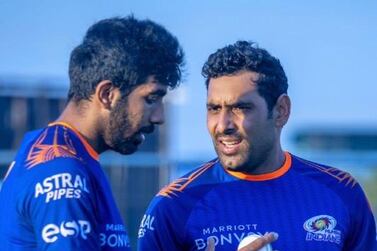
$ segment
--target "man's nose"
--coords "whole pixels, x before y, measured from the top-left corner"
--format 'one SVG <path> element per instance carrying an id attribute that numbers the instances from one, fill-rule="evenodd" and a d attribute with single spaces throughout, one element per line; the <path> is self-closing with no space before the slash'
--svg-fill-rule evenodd
<path id="1" fill-rule="evenodd" d="M 217 130 L 219 133 L 228 134 L 230 134 L 234 132 L 236 128 L 233 117 L 232 113 L 228 111 L 222 111 L 218 119 Z"/>
<path id="2" fill-rule="evenodd" d="M 163 103 L 161 102 L 153 111 L 150 118 L 150 122 L 153 124 L 155 124 L 159 125 L 163 124 L 165 120 L 164 107 Z"/>

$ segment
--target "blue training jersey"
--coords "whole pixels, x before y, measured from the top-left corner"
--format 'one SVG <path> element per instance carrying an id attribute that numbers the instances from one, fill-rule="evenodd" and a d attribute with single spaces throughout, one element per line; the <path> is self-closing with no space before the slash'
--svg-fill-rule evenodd
<path id="1" fill-rule="evenodd" d="M 285 164 L 273 173 L 258 175 L 251 175 L 225 170 L 217 159 L 207 163 L 194 171 L 178 179 L 160 191 L 150 204 L 142 220 L 138 235 L 138 251 L 161 250 L 172 251 L 205 250 L 208 237 L 214 238 L 217 251 L 235 251 L 240 241 L 246 236 L 252 234 L 263 234 L 267 232 L 277 232 L 279 236 L 278 240 L 272 244 L 273 250 L 286 251 L 337 251 L 341 250 L 354 251 L 376 251 L 376 229 L 373 214 L 361 187 L 348 173 L 301 159 L 286 152 Z"/>
<path id="2" fill-rule="evenodd" d="M 105 250 L 130 250 L 128 236 L 113 197 L 110 186 L 98 161 L 98 155 L 76 130 L 67 124 L 63 123 L 55 123 L 46 128 L 26 134 L 17 156 L 10 166 L 0 192 L 0 247 L 1 251 L 70 250 L 90 251 Z"/>

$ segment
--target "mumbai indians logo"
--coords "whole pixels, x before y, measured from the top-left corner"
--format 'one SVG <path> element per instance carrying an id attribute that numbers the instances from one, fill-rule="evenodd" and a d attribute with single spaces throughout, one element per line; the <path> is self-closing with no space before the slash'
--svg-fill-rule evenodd
<path id="1" fill-rule="evenodd" d="M 339 244 L 341 241 L 341 232 L 335 229 L 337 222 L 335 218 L 331 216 L 327 215 L 319 215 L 311 218 L 305 221 L 303 228 L 308 232 L 306 238 L 307 241 L 318 241 L 333 242 Z"/>
<path id="2" fill-rule="evenodd" d="M 326 230 L 333 230 L 335 227 L 337 223 L 335 219 L 333 217 L 326 215 L 318 215 L 320 216 L 316 216 L 309 219 L 304 223 L 304 228 L 306 231 L 314 233 Z"/>

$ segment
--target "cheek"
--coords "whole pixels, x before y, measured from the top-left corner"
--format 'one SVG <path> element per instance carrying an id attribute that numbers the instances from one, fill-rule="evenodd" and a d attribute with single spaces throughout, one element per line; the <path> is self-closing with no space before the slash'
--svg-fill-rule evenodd
<path id="1" fill-rule="evenodd" d="M 130 122 L 133 124 L 138 124 L 143 120 L 147 113 L 147 109 L 139 102 L 135 102 L 130 104 L 128 111 L 128 114 L 127 114 L 130 119 Z"/>
<path id="2" fill-rule="evenodd" d="M 245 115 L 244 117 L 240 117 L 238 121 L 237 122 L 239 126 L 240 130 L 241 130 L 246 134 L 250 136 L 254 136 L 258 137 L 259 136 L 264 136 L 258 134 L 263 134 L 263 132 L 267 130 L 270 126 L 268 122 L 265 117 L 259 114 L 255 114 L 253 115 L 248 115 L 250 116 Z"/>
<path id="3" fill-rule="evenodd" d="M 239 126 L 241 132 L 245 133 L 247 135 L 251 136 L 256 129 L 254 124 L 251 123 L 246 120 L 244 121 L 243 122 L 240 127 Z"/>
<path id="4" fill-rule="evenodd" d="M 212 135 L 214 135 L 215 131 L 216 123 L 214 119 L 212 117 L 208 116 L 207 117 L 207 128 L 208 132 Z"/>
<path id="5" fill-rule="evenodd" d="M 128 122 L 131 126 L 135 130 L 139 128 L 142 123 L 143 119 L 143 114 L 141 113 L 132 113 L 127 115 L 128 117 Z"/>

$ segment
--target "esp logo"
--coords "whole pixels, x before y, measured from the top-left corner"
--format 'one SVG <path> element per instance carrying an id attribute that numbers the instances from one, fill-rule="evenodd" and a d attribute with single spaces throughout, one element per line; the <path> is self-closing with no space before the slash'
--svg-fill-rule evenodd
<path id="1" fill-rule="evenodd" d="M 53 243 L 59 239 L 57 238 L 66 237 L 76 237 L 74 238 L 80 237 L 85 240 L 87 239 L 87 235 L 91 232 L 91 226 L 89 222 L 87 221 L 81 220 L 77 220 L 79 221 L 63 221 L 59 226 L 55 224 L 46 224 L 42 230 L 42 236 L 43 240 L 47 243 Z"/>

